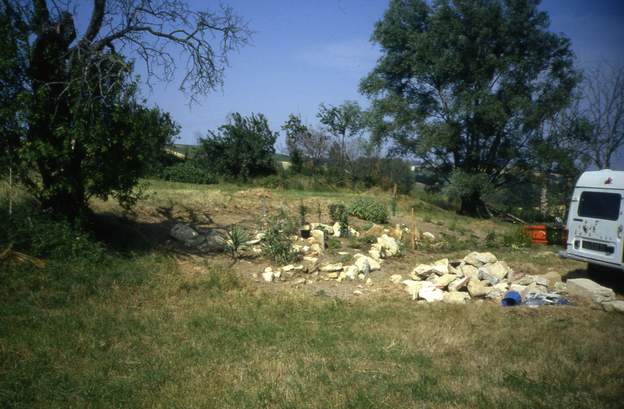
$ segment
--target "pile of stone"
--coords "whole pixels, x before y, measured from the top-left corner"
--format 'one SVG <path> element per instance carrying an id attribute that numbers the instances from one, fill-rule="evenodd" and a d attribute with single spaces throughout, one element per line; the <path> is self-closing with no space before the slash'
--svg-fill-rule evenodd
<path id="1" fill-rule="evenodd" d="M 427 302 L 439 301 L 462 304 L 472 299 L 481 298 L 500 301 L 506 292 L 510 290 L 518 291 L 524 299 L 531 294 L 566 293 L 566 285 L 560 281 L 560 277 L 556 272 L 545 275 L 527 275 L 515 273 L 504 261 L 499 261 L 495 255 L 489 252 L 472 252 L 461 260 L 451 261 L 445 258 L 430 264 L 421 264 L 414 268 L 410 275 L 410 279 L 401 281 L 407 291 L 414 300 L 423 300 Z"/>

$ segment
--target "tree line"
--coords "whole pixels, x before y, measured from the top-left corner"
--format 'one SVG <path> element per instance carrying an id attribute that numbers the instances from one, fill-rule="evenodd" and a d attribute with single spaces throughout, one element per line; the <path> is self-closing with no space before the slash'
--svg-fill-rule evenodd
<path id="1" fill-rule="evenodd" d="M 384 157 L 408 159 L 427 175 L 431 186 L 458 200 L 460 213 L 486 216 L 485 197 L 531 183 L 544 183 L 555 176 L 567 189 L 585 168 L 612 166 L 624 143 L 624 68 L 605 64 L 594 71 L 579 70 L 569 38 L 549 30 L 550 19 L 537 0 L 391 0 L 382 18 L 375 24 L 371 39 L 382 52 L 373 70 L 361 81 L 360 90 L 371 102 L 367 111 L 351 100 L 337 106 L 321 104 L 317 116 L 319 127 L 307 125 L 293 113 L 281 127 L 294 173 L 325 173 L 334 183 L 346 186 L 365 180 L 377 184 L 385 175 L 407 175 L 406 162 Z M 141 60 L 146 69 L 146 82 L 171 81 L 181 72 L 181 87 L 193 99 L 221 86 L 229 52 L 246 44 L 251 35 L 246 23 L 229 8 L 197 11 L 182 0 L 127 0 L 122 8 L 113 0 L 93 0 L 88 26 L 79 36 L 74 23 L 76 9 L 67 4 L 42 0 L 0 0 L 0 160 L 39 200 L 43 208 L 77 219 L 87 212 L 90 197 L 115 198 L 128 207 L 138 199 L 136 185 L 180 131 L 171 116 L 141 99 L 134 61 Z M 222 127 L 202 137 L 200 155 L 215 174 L 245 179 L 274 172 L 273 158 L 277 136 L 261 113 L 244 116 L 234 113 Z M 177 54 L 185 57 L 189 65 L 178 67 Z M 203 171 L 193 163 L 185 171 Z"/>

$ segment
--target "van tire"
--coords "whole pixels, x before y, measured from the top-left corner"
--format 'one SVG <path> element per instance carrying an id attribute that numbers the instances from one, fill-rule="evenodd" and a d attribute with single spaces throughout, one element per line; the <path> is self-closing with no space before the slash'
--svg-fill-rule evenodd
<path id="1" fill-rule="evenodd" d="M 596 277 L 599 276 L 607 274 L 615 271 L 614 269 L 604 266 L 596 264 L 590 263 L 588 263 L 587 267 L 587 271 L 588 275 Z"/>

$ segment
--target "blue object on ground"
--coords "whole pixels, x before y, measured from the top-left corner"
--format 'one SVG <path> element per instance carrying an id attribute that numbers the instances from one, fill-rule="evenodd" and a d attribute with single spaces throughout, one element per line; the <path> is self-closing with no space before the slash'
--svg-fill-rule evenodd
<path id="1" fill-rule="evenodd" d="M 520 305 L 522 302 L 522 298 L 520 294 L 516 291 L 508 291 L 504 296 L 502 300 L 501 301 L 501 305 L 504 306 L 513 306 Z"/>

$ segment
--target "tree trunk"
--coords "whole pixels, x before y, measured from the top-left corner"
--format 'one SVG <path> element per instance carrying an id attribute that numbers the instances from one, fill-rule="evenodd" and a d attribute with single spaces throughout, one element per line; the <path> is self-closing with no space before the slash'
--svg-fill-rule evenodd
<path id="1" fill-rule="evenodd" d="M 487 218 L 489 217 L 485 204 L 481 198 L 479 193 L 473 193 L 461 197 L 461 202 L 460 207 L 459 214 L 470 216 L 472 217 Z"/>

